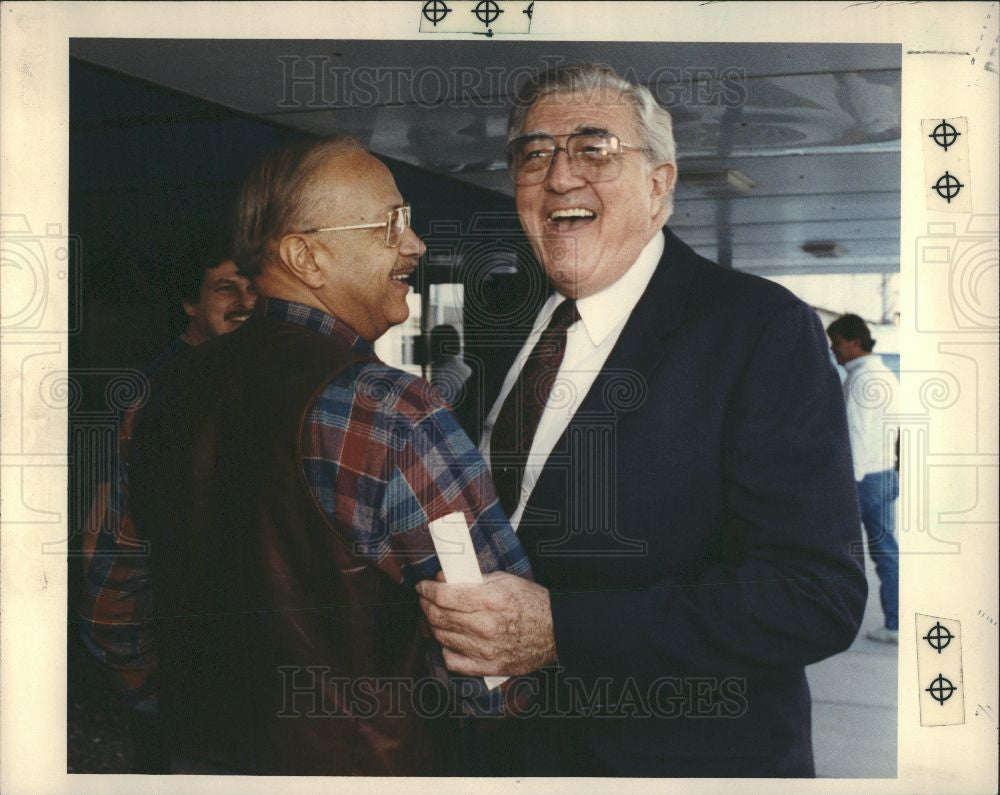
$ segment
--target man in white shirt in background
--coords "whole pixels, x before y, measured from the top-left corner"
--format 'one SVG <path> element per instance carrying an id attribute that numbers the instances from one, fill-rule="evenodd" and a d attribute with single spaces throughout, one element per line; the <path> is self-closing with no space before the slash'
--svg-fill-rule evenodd
<path id="1" fill-rule="evenodd" d="M 898 380 L 877 355 L 871 355 L 875 342 L 866 323 L 857 315 L 845 314 L 829 325 L 827 332 L 836 361 L 848 372 L 843 385 L 854 471 L 863 523 L 868 539 L 868 548 L 880 580 L 880 598 L 885 620 L 884 626 L 867 633 L 869 640 L 898 644 L 898 546 L 895 537 L 895 501 L 898 496 L 898 473 L 894 462 L 896 431 L 885 419 L 897 414 Z"/>

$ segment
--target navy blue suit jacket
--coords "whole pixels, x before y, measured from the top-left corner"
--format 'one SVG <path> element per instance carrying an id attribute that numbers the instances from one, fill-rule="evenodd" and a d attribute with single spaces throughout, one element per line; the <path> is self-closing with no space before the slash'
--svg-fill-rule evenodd
<path id="1" fill-rule="evenodd" d="M 803 667 L 849 647 L 861 623 L 867 588 L 860 559 L 860 526 L 841 391 L 818 316 L 805 304 L 776 283 L 716 266 L 666 231 L 664 255 L 599 376 L 549 458 L 528 503 L 518 533 L 530 557 L 537 581 L 550 589 L 560 671 L 544 670 L 533 686 L 539 690 L 538 719 L 509 721 L 503 743 L 519 745 L 514 766 L 506 756 L 505 774 L 676 776 L 813 776 L 809 694 Z M 497 390 L 507 368 L 502 365 L 493 382 Z"/>

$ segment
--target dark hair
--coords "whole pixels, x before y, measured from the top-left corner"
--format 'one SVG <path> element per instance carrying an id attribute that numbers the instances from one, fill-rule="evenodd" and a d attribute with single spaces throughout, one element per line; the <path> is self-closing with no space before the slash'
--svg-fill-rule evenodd
<path id="1" fill-rule="evenodd" d="M 174 250 L 176 266 L 174 281 L 177 293 L 182 302 L 196 304 L 199 299 L 201 286 L 207 270 L 217 267 L 224 262 L 233 259 L 231 234 L 225 221 L 212 219 L 196 225 L 189 229 L 184 239 L 178 242 Z"/>
<path id="2" fill-rule="evenodd" d="M 827 333 L 831 338 L 835 335 L 845 340 L 858 340 L 863 350 L 871 352 L 876 342 L 871 336 L 870 329 L 860 316 L 853 314 L 845 314 L 830 323 L 827 329 Z"/>
<path id="3" fill-rule="evenodd" d="M 461 340 L 458 332 L 455 327 L 449 324 L 441 324 L 432 328 L 430 334 L 430 340 L 431 360 L 435 361 L 447 355 L 458 355 L 460 351 Z"/>
<path id="4" fill-rule="evenodd" d="M 293 229 L 295 221 L 304 214 L 308 193 L 306 189 L 313 174 L 328 158 L 362 148 L 357 140 L 348 136 L 339 135 L 322 138 L 302 139 L 289 142 L 266 154 L 258 161 L 244 180 L 237 205 L 234 220 L 234 256 L 239 269 L 250 277 L 257 275 L 266 258 L 270 243 Z"/>

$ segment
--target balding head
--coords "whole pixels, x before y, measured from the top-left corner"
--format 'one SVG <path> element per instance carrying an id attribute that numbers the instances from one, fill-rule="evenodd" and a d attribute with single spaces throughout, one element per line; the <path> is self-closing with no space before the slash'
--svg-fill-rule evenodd
<path id="1" fill-rule="evenodd" d="M 241 196 L 236 249 L 242 267 L 252 274 L 257 291 L 262 297 L 278 298 L 314 307 L 346 323 L 364 338 L 372 342 L 393 325 L 406 321 L 409 311 L 407 299 L 409 278 L 426 248 L 409 226 L 410 214 L 386 165 L 350 139 L 341 138 L 287 145 L 265 157 L 248 177 Z"/>
<path id="2" fill-rule="evenodd" d="M 302 219 L 310 215 L 316 198 L 313 184 L 317 173 L 332 158 L 363 149 L 357 140 L 347 136 L 331 137 L 290 142 L 268 153 L 255 165 L 244 181 L 237 207 L 235 222 L 234 253 L 239 269 L 250 277 L 256 277 L 267 260 L 275 255 L 274 246 L 284 233 L 301 227 Z"/>

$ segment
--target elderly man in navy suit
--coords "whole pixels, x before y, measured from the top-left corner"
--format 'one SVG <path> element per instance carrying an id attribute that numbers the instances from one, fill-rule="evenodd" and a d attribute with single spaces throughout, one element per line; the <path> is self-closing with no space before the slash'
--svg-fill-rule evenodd
<path id="1" fill-rule="evenodd" d="M 521 91 L 511 115 L 508 150 L 520 220 L 554 289 L 512 362 L 502 364 L 479 445 L 490 463 L 498 495 L 532 561 L 536 583 L 497 573 L 478 586 L 426 581 L 418 585 L 424 609 L 450 669 L 468 675 L 529 675 L 522 683 L 537 695 L 533 719 L 506 722 L 483 739 L 479 772 L 512 775 L 641 776 L 813 776 L 809 694 L 804 667 L 847 648 L 858 631 L 868 588 L 857 556 L 860 529 L 843 402 L 819 320 L 810 308 L 777 284 L 722 268 L 698 256 L 667 228 L 677 171 L 670 116 L 644 87 L 631 84 L 604 65 L 572 65 L 540 75 Z"/>

